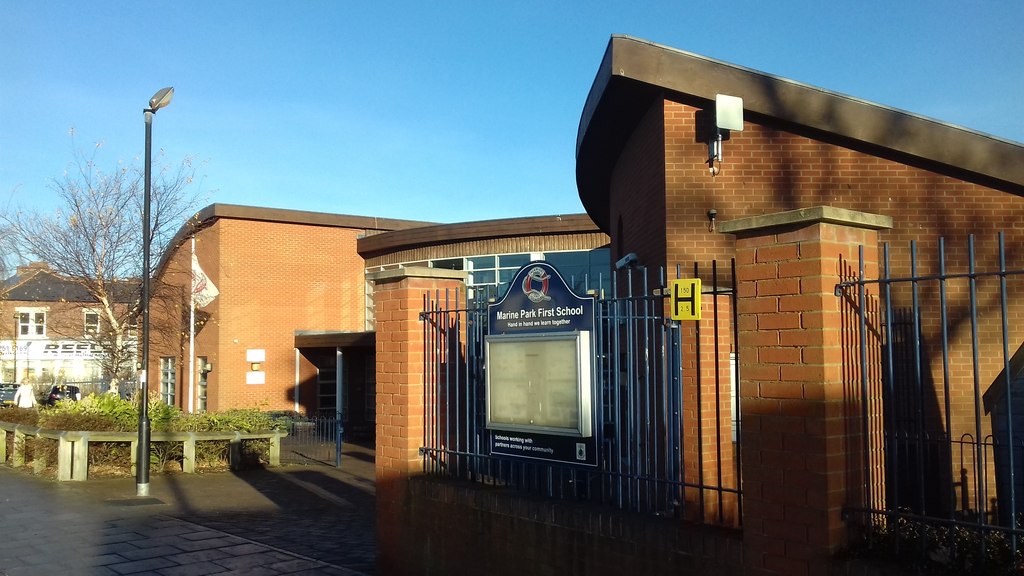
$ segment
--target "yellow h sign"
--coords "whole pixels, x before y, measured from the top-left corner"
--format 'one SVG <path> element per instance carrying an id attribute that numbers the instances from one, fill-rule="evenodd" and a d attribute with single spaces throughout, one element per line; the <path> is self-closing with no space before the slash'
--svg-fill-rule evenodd
<path id="1" fill-rule="evenodd" d="M 671 319 L 676 320 L 701 320 L 701 281 L 698 277 L 693 279 L 678 279 L 670 281 Z"/>

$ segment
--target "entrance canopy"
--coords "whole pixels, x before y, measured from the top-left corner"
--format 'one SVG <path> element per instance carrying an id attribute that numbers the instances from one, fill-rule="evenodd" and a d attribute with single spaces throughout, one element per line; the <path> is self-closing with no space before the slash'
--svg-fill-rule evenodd
<path id="1" fill-rule="evenodd" d="M 363 332 L 308 331 L 295 331 L 295 348 L 337 348 L 360 347 L 375 347 L 375 333 L 371 331 Z"/>

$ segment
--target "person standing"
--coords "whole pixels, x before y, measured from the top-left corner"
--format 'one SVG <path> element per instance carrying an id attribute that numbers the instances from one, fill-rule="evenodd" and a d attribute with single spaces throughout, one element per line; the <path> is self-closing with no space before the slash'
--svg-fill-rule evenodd
<path id="1" fill-rule="evenodd" d="M 16 392 L 14 398 L 15 405 L 20 408 L 32 408 L 36 403 L 35 392 L 32 386 L 28 383 L 23 381 Z"/>

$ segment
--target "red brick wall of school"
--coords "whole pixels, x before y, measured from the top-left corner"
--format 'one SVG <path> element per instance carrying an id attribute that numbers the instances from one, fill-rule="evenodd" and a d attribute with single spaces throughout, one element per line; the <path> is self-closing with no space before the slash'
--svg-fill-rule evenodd
<path id="1" fill-rule="evenodd" d="M 206 356 L 215 368 L 209 375 L 208 410 L 219 410 L 240 407 L 257 407 L 267 410 L 291 410 L 294 406 L 295 365 L 294 329 L 363 331 L 365 327 L 365 284 L 362 259 L 356 251 L 356 240 L 362 231 L 356 229 L 222 218 L 197 233 L 196 251 L 201 265 L 221 294 L 202 311 L 210 313 L 210 320 L 196 335 L 196 356 Z M 151 353 L 152 369 L 157 376 L 160 355 L 175 355 L 179 360 L 179 398 L 183 407 L 187 401 L 187 301 L 180 301 L 168 314 L 184 315 L 182 337 Z M 188 240 L 176 250 L 162 280 L 169 284 L 182 286 L 189 282 L 190 244 Z M 315 368 L 300 355 L 301 409 L 315 408 Z M 265 385 L 246 384 L 246 349 L 265 349 L 267 356 L 260 369 L 265 372 Z M 158 379 L 151 378 L 151 393 L 159 391 Z"/>
<path id="2" fill-rule="evenodd" d="M 630 138 L 626 148 L 612 175 L 613 200 L 611 205 L 608 234 L 611 238 L 612 260 L 616 261 L 632 251 L 638 255 L 640 265 L 656 268 L 666 261 L 667 255 L 665 250 L 666 220 L 655 215 L 664 214 L 666 209 L 664 157 L 666 152 L 664 134 L 664 111 L 660 106 L 651 108 Z"/>
<path id="3" fill-rule="evenodd" d="M 703 271 L 711 258 L 730 259 L 736 250 L 733 236 L 709 230 L 708 209 L 717 210 L 717 222 L 823 205 L 891 216 L 895 227 L 881 232 L 880 241 L 889 243 L 893 277 L 910 275 L 910 241 L 917 241 L 917 275 L 938 273 L 938 237 L 946 237 L 946 272 L 968 272 L 967 235 L 976 234 L 976 270 L 996 270 L 997 232 L 1004 231 L 1010 269 L 1024 269 L 1024 199 L 1015 196 L 767 126 L 746 123 L 744 132 L 733 132 L 725 144 L 721 174 L 713 178 L 707 170 L 707 143 L 698 141 L 694 107 L 667 101 L 654 106 L 631 136 L 617 164 L 611 185 L 609 231 L 618 252 L 637 252 L 642 263 L 651 267 L 668 264 L 672 276 L 677 262 L 688 276 L 693 262 L 700 262 Z M 955 281 L 947 284 L 950 321 L 949 357 L 959 368 L 951 373 L 949 399 L 952 437 L 976 434 L 974 423 L 975 396 L 967 281 Z M 936 283 L 922 283 L 919 290 L 927 380 L 936 384 L 925 397 L 927 431 L 945 430 L 945 399 L 941 361 L 942 345 L 939 321 L 939 293 Z M 1001 322 L 996 281 L 979 281 L 979 363 L 978 374 L 982 394 L 991 386 L 1003 368 Z M 1024 286 L 1010 281 L 1009 340 L 1012 354 L 1024 339 Z M 912 298 L 906 287 L 893 291 L 894 307 L 906 310 Z M 664 181 L 664 212 L 658 211 L 655 196 L 658 181 Z M 965 468 L 972 471 L 974 454 L 965 449 Z M 968 501 L 974 497 L 976 488 L 971 480 L 965 490 Z M 983 437 L 992 431 L 989 417 L 982 422 Z M 856 268 L 856 250 L 843 256 Z M 878 298 L 877 286 L 868 288 L 868 296 Z M 960 469 L 960 453 L 954 453 L 955 469 Z M 664 230 L 663 236 L 648 233 L 653 230 Z"/>

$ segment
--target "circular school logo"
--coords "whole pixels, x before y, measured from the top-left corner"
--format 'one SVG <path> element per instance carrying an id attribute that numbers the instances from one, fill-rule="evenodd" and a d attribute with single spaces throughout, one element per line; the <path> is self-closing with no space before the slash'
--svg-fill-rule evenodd
<path id="1" fill-rule="evenodd" d="M 531 302 L 536 303 L 552 299 L 548 295 L 549 281 L 550 277 L 542 267 L 533 267 L 527 272 L 522 285 L 523 292 Z"/>

